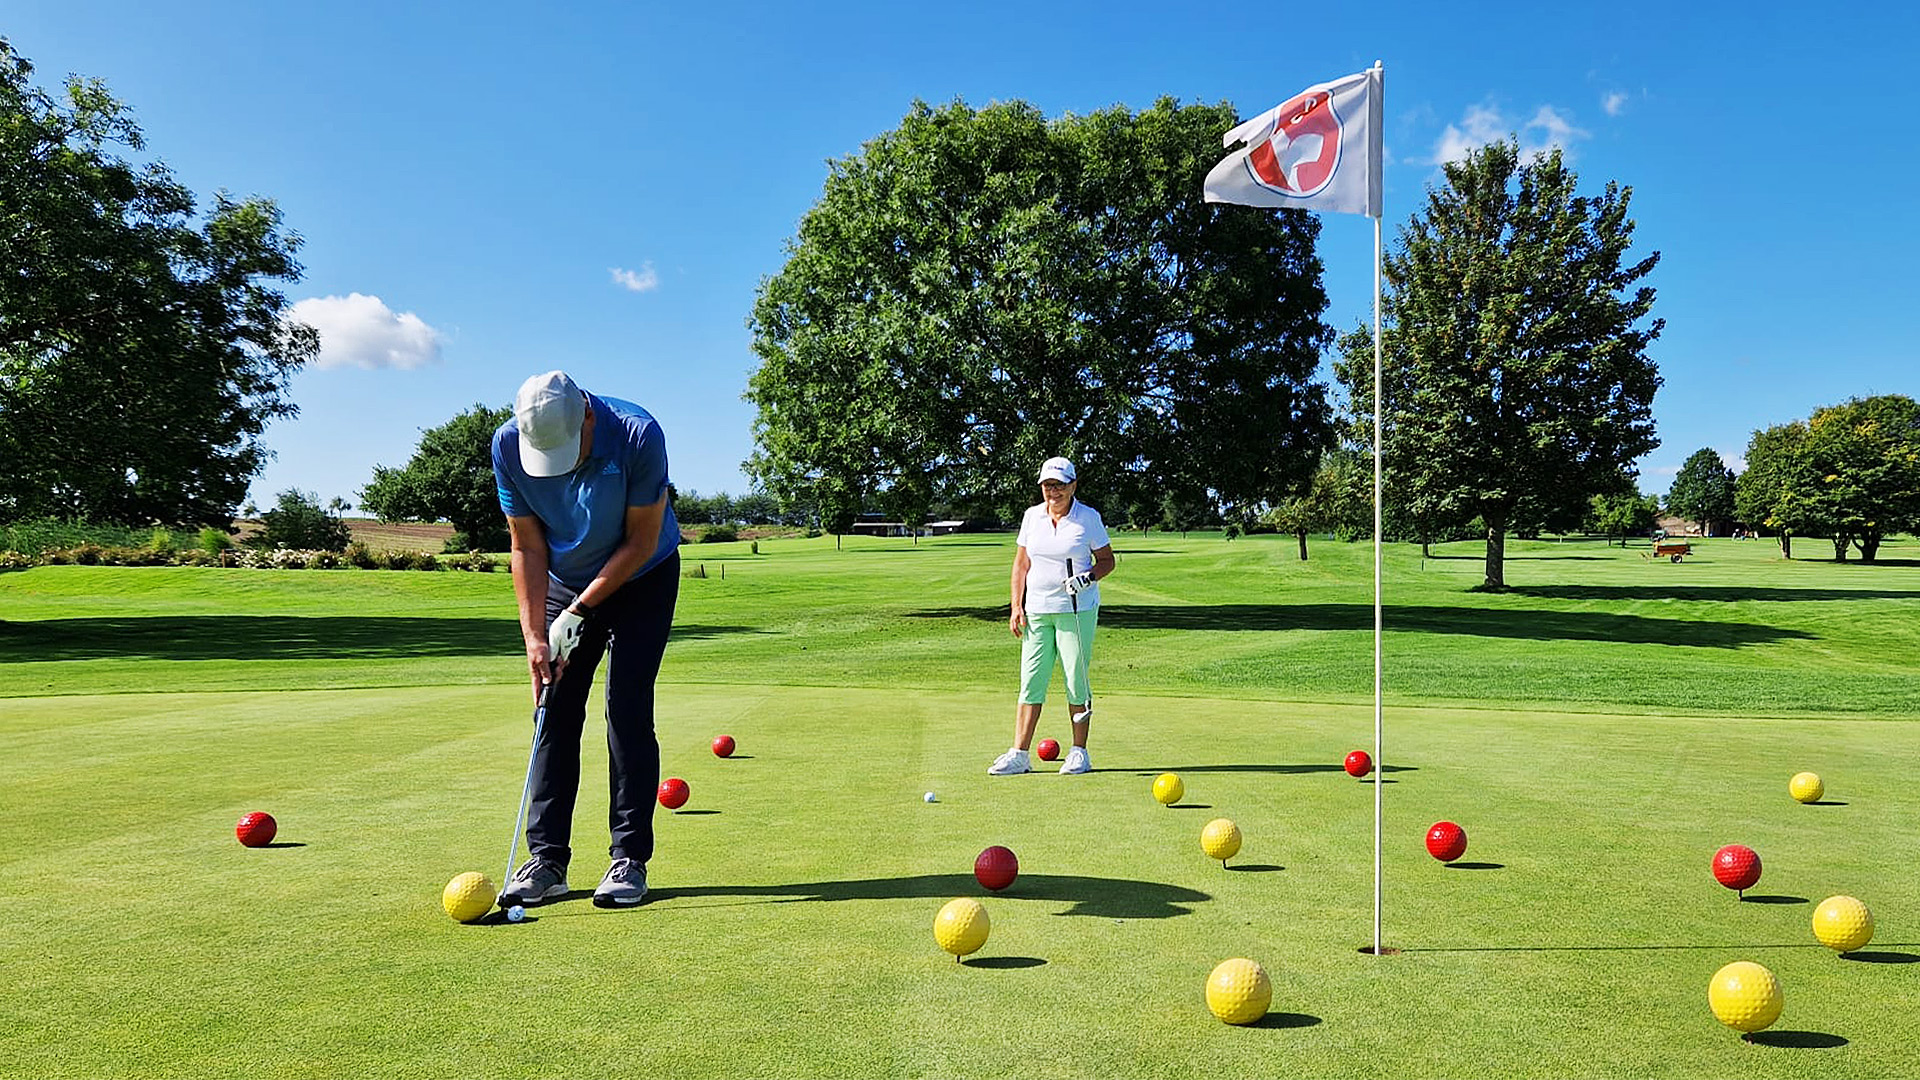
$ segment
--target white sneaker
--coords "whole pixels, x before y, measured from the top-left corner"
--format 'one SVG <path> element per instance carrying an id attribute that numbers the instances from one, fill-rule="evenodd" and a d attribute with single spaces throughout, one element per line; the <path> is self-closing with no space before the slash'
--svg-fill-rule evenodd
<path id="1" fill-rule="evenodd" d="M 1027 773 L 1031 771 L 1030 756 L 1027 750 L 1012 748 L 1000 755 L 989 768 L 988 775 L 1000 776 Z"/>
<path id="2" fill-rule="evenodd" d="M 1091 771 L 1090 757 L 1085 747 L 1073 746 L 1069 750 L 1065 760 L 1058 772 L 1063 775 L 1087 773 Z"/>

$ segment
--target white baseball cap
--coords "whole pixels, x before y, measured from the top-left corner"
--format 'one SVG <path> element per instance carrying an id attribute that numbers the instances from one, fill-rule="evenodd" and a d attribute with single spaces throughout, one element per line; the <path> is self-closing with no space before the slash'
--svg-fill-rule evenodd
<path id="1" fill-rule="evenodd" d="M 571 472 L 579 461 L 580 443 L 586 408 L 585 395 L 566 373 L 556 370 L 528 378 L 516 393 L 514 410 L 519 436 L 520 463 L 530 476 L 541 477 L 559 476 Z"/>
<path id="2" fill-rule="evenodd" d="M 1040 481 L 1054 480 L 1063 483 L 1073 483 L 1077 478 L 1075 468 L 1071 461 L 1063 457 L 1053 457 L 1046 460 L 1041 467 L 1039 475 Z"/>

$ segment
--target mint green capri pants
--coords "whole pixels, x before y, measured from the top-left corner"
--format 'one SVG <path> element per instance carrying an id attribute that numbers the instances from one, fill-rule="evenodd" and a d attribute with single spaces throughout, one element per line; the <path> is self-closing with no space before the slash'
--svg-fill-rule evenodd
<path id="1" fill-rule="evenodd" d="M 1028 613 L 1025 634 L 1022 641 L 1020 705 L 1044 704 L 1056 657 L 1064 672 L 1068 703 L 1074 705 L 1087 705 L 1091 698 L 1088 670 L 1097 624 L 1097 607 L 1075 613 Z"/>

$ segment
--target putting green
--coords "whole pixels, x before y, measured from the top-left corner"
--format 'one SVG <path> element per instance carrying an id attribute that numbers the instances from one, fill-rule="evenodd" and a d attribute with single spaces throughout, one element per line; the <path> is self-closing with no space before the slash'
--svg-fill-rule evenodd
<path id="1" fill-rule="evenodd" d="M 1340 770 L 1347 751 L 1372 745 L 1370 708 L 1134 693 L 1100 695 L 1092 775 L 984 776 L 1011 723 L 1008 692 L 676 684 L 660 691 L 664 768 L 693 787 L 683 813 L 658 812 L 651 900 L 635 911 L 599 911 L 581 898 L 534 910 L 524 925 L 459 926 L 440 911 L 440 887 L 462 870 L 500 875 L 530 728 L 525 689 L 506 686 L 16 697 L 0 706 L 8 785 L 0 826 L 10 838 L 0 939 L 0 1056 L 17 1076 L 604 1075 L 609 1069 L 694 1076 L 1205 1076 L 1271 1070 L 1313 1076 L 1894 1076 L 1920 1071 L 1913 961 L 1920 959 L 1910 826 L 1920 805 L 1899 764 L 1920 756 L 1920 725 L 1395 707 L 1385 751 L 1387 958 L 1357 953 L 1371 938 L 1373 787 Z M 1787 1010 L 1762 1047 L 1743 1044 L 1707 1011 L 1707 980 L 1737 958 L 1761 961 L 1782 979 Z M 1262 1025 L 1231 1029 L 1207 1015 L 1203 984 L 1219 960 L 1258 959 L 1274 979 L 1273 1011 Z M 604 866 L 604 749 L 589 737 L 572 885 L 590 890 Z M 1879 929 L 1863 956 L 1839 959 L 1811 935 L 1812 906 L 1835 892 L 1864 899 Z M 959 964 L 932 940 L 934 913 L 957 895 L 980 896 L 993 921 L 986 947 Z M 1728 841 L 1753 845 L 1767 870 L 1745 903 L 1712 881 L 1710 855 Z M 1018 853 L 1021 877 L 1005 893 L 986 893 L 971 877 L 973 857 L 993 843 Z M 1424 829 L 1447 817 L 1470 833 L 1464 866 L 1444 867 L 1424 854 Z M 1201 826 L 1222 815 L 1239 823 L 1246 845 L 1225 871 L 1199 849 Z M 279 818 L 278 847 L 245 850 L 232 838 L 233 821 L 256 808 Z M 1821 806 L 1795 803 L 1786 781 L 1805 768 L 1828 783 Z M 1187 792 L 1169 809 L 1149 792 L 1160 771 L 1179 772 Z M 706 749 L 720 732 L 740 742 L 729 761 Z"/>

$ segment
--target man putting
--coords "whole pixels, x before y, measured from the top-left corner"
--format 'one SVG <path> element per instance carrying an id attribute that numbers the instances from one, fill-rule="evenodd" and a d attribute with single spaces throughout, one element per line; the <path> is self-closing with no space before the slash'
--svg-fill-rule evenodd
<path id="1" fill-rule="evenodd" d="M 526 838 L 530 857 L 513 873 L 501 895 L 502 904 L 535 905 L 567 896 L 571 825 L 580 776 L 580 747 L 588 692 L 603 654 L 610 659 L 605 696 L 610 779 L 610 866 L 593 895 L 597 906 L 637 905 L 647 892 L 646 867 L 654 848 L 652 820 L 660 750 L 654 728 L 654 686 L 677 602 L 679 529 L 668 495 L 668 460 L 662 433 L 652 415 L 634 403 L 585 393 L 562 371 L 529 377 L 516 394 L 514 416 L 493 433 L 492 454 L 500 503 L 509 523 L 512 575 L 534 694 L 554 683 L 533 753 Z"/>

